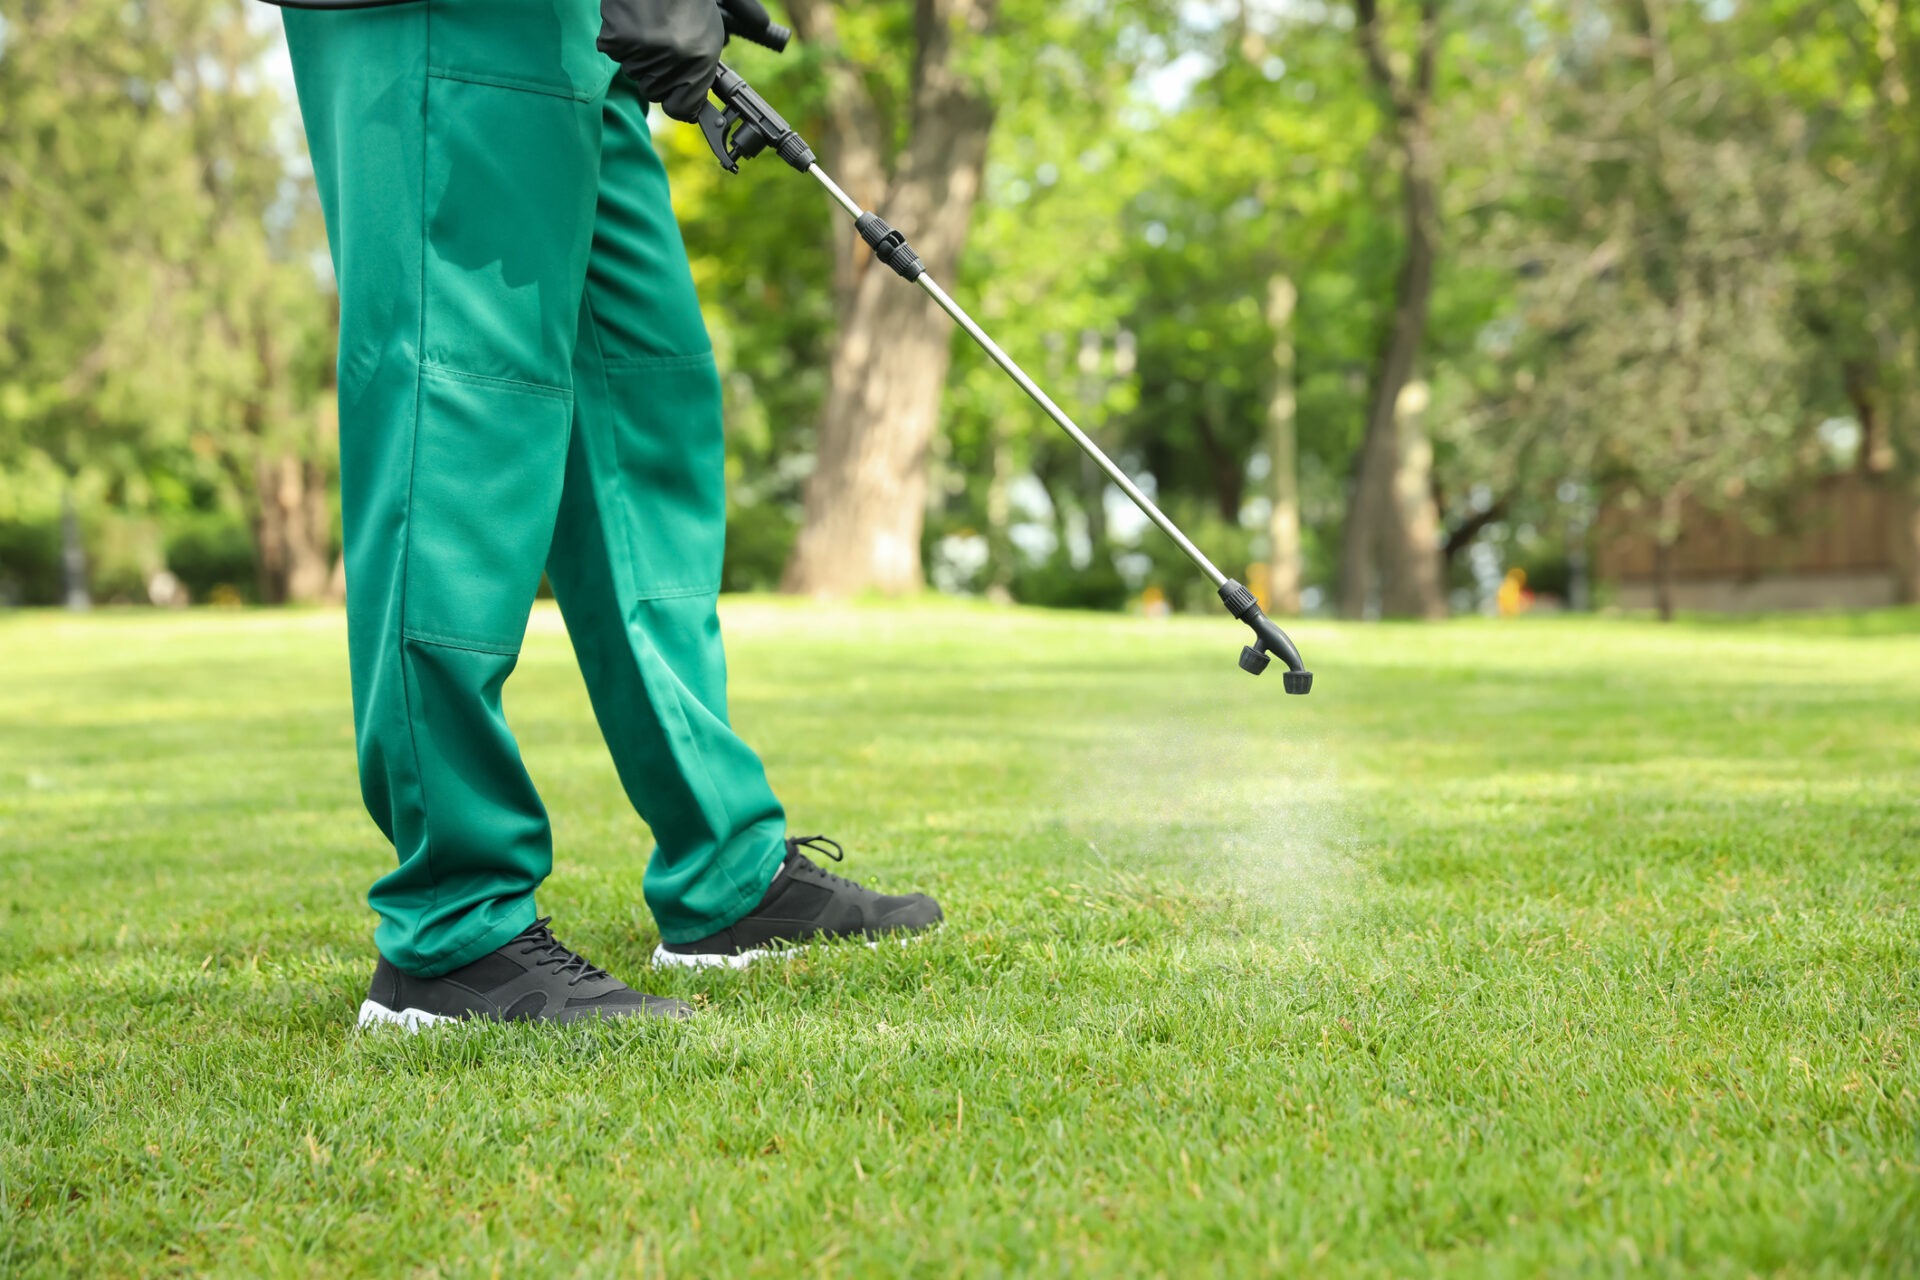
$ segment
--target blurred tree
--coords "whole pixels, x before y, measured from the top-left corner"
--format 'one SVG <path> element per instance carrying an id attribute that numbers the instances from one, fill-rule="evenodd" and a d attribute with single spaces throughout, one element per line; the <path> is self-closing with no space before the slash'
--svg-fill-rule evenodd
<path id="1" fill-rule="evenodd" d="M 783 582 L 788 591 L 838 595 L 870 588 L 893 592 L 919 589 L 922 583 L 920 528 L 926 505 L 926 463 L 948 365 L 951 335 L 946 321 L 923 296 L 875 265 L 851 234 L 838 237 L 834 277 L 837 327 L 828 397 L 820 427 L 815 468 L 806 485 L 805 519 Z M 791 0 L 796 34 L 830 51 L 823 153 L 838 181 L 864 207 L 877 208 L 906 229 L 932 276 L 950 281 L 968 234 L 995 111 L 978 69 L 965 64 L 964 48 L 986 36 L 997 17 L 998 0 L 914 0 L 908 41 L 883 41 L 874 60 L 861 62 L 858 43 L 841 37 L 841 14 L 826 0 Z M 886 64 L 894 58 L 911 68 L 904 79 Z"/>
<path id="2" fill-rule="evenodd" d="M 1625 508 L 1645 512 L 1657 546 L 1656 592 L 1663 616 L 1673 612 L 1671 551 L 1688 505 L 1764 513 L 1763 499 L 1795 476 L 1796 447 L 1817 420 L 1817 347 L 1800 311 L 1799 264 L 1830 245 L 1837 225 L 1832 186 L 1807 159 L 1803 119 L 1779 108 L 1770 89 L 1738 72 L 1739 28 L 1663 0 L 1623 0 L 1613 7 L 1564 10 L 1564 25 L 1541 28 L 1528 112 L 1541 124 L 1496 130 L 1483 143 L 1503 149 L 1520 175 L 1481 230 L 1481 245 L 1507 255 L 1513 309 L 1481 338 L 1495 347 L 1512 377 L 1481 406 L 1509 427 L 1504 467 L 1481 451 L 1489 473 L 1529 467 L 1548 493 L 1570 477 L 1596 486 Z"/>
<path id="3" fill-rule="evenodd" d="M 1920 79 L 1920 7 L 1895 0 L 1860 0 L 1856 4 L 1831 6 L 1767 5 L 1750 20 L 1770 31 L 1792 33 L 1747 61 L 1747 74 L 1800 111 L 1805 122 L 1801 148 L 1835 187 L 1839 229 L 1800 258 L 1805 315 L 1833 367 L 1847 407 L 1860 430 L 1855 464 L 1864 475 L 1895 490 L 1904 509 L 1893 539 L 1901 600 L 1920 603 L 1920 113 L 1912 100 Z"/>
<path id="4" fill-rule="evenodd" d="M 319 243 L 309 196 L 289 172 L 279 102 L 260 71 L 266 39 L 239 0 L 176 0 L 164 5 L 6 0 L 0 73 L 0 455 L 13 470 L 43 459 L 89 500 L 136 512 L 225 500 L 241 510 L 254 530 L 262 598 L 313 598 L 325 590 L 331 565 L 330 442 L 320 394 L 330 353 L 329 321 L 307 254 Z"/>
<path id="5" fill-rule="evenodd" d="M 1310 535 L 1337 527 L 1364 398 L 1362 372 L 1374 351 L 1392 281 L 1390 195 L 1367 156 L 1379 128 L 1377 109 L 1355 62 L 1350 24 L 1286 6 L 1249 4 L 1196 15 L 1126 96 L 1110 119 L 1086 119 L 1009 104 L 966 278 L 1005 344 L 1032 361 L 1062 393 L 1077 384 L 1075 350 L 1086 331 L 1134 336 L 1134 376 L 1099 375 L 1100 394 L 1076 412 L 1175 517 L 1205 526 L 1203 538 L 1236 573 L 1235 556 L 1272 556 L 1304 522 Z M 976 476 L 1026 473 L 1046 494 L 1054 544 L 1101 528 L 1089 508 L 1121 505 L 1102 483 L 1086 487 L 1077 454 L 1049 428 L 1009 430 L 1038 416 L 963 346 L 948 415 L 956 467 Z M 1128 570 L 1177 602 L 1205 604 L 1190 568 L 1146 529 Z M 967 508 L 986 523 L 992 564 L 1005 552 L 996 530 L 1008 512 L 989 487 L 966 485 Z M 1287 609 L 1307 571 L 1275 574 Z M 1093 572 L 1105 564 L 1104 548 L 1088 546 Z M 1290 565 L 1320 542 L 1308 535 Z M 1283 446 L 1290 420 L 1297 450 Z"/>
<path id="6" fill-rule="evenodd" d="M 1305 576 L 1299 532 L 1307 499 L 1300 486 L 1302 452 L 1325 488 L 1316 523 L 1338 521 L 1337 481 L 1353 451 L 1357 405 L 1351 376 L 1364 362 L 1378 313 L 1369 300 L 1385 282 L 1378 267 L 1387 231 L 1363 156 L 1376 129 L 1374 108 L 1351 66 L 1350 34 L 1326 16 L 1302 17 L 1285 8 L 1241 5 L 1215 29 L 1198 33 L 1194 46 L 1214 67 L 1157 126 L 1153 173 L 1129 208 L 1130 253 L 1146 283 L 1130 323 L 1140 333 L 1142 380 L 1139 409 L 1127 420 L 1127 439 L 1171 504 L 1204 499 L 1223 523 L 1255 522 L 1263 534 L 1270 604 L 1281 611 L 1295 611 Z M 1250 490 L 1256 464 L 1264 470 L 1265 494 Z"/>
<path id="7" fill-rule="evenodd" d="M 1418 375 L 1433 294 L 1440 212 L 1440 158 L 1433 132 L 1433 106 L 1442 36 L 1438 0 L 1421 0 L 1412 54 L 1403 58 L 1392 54 L 1376 0 L 1355 0 L 1355 29 L 1371 81 L 1382 100 L 1387 137 L 1399 173 L 1403 246 L 1390 323 L 1374 367 L 1366 425 L 1343 533 L 1340 594 L 1342 616 L 1362 617 L 1377 587 L 1382 614 L 1433 618 L 1443 616 L 1446 608 L 1440 575 L 1438 517 L 1433 497 L 1432 454 L 1423 419 L 1431 394 Z"/>
<path id="8" fill-rule="evenodd" d="M 1874 25 L 1870 71 L 1872 90 L 1868 144 L 1862 153 L 1869 168 L 1874 221 L 1863 230 L 1874 251 L 1857 256 L 1878 267 L 1862 274 L 1870 303 L 1868 332 L 1875 352 L 1873 382 L 1857 375 L 1848 377 L 1865 435 L 1860 456 L 1865 468 L 1896 477 L 1906 505 L 1894 547 L 1900 574 L 1900 600 L 1920 604 L 1920 115 L 1913 98 L 1920 85 L 1920 6 L 1880 0 L 1869 9 Z"/>
<path id="9" fill-rule="evenodd" d="M 1006 98 L 957 295 L 1088 431 L 1110 444 L 1109 421 L 1132 403 L 1133 379 L 1123 371 L 1132 349 L 1122 326 L 1138 284 L 1125 273 L 1124 205 L 1147 176 L 1138 136 L 1115 121 L 1132 103 L 1129 87 L 1143 54 L 1081 62 L 1060 52 L 1055 76 L 1033 79 L 1033 94 Z M 1078 449 L 971 343 L 959 344 L 933 455 L 933 487 L 941 512 L 932 532 L 983 539 L 975 587 L 1001 597 L 1044 588 L 1061 576 L 1026 573 L 1028 559 L 1054 559 L 1063 573 L 1083 550 L 1081 570 L 1112 577 L 1098 505 L 1103 486 L 1089 483 Z M 1024 552 L 1013 540 L 1016 524 L 1029 535 Z"/>
<path id="10" fill-rule="evenodd" d="M 1270 612 L 1292 614 L 1300 612 L 1302 579 L 1296 384 L 1296 344 L 1294 325 L 1299 290 L 1289 274 L 1276 270 L 1269 278 L 1265 318 L 1274 335 L 1273 370 L 1267 416 L 1269 465 L 1272 478 L 1271 508 L 1268 521 L 1269 548 L 1266 561 L 1265 602 Z"/>
<path id="11" fill-rule="evenodd" d="M 834 5 L 825 0 L 796 0 L 790 6 L 797 33 L 824 48 L 827 85 L 821 150 L 828 167 L 854 198 L 907 231 L 934 278 L 952 283 L 982 186 L 997 102 L 1078 92 L 1101 79 L 1100 67 L 1128 53 L 1127 33 L 1151 4 L 1004 4 L 999 0 L 925 0 L 878 6 Z M 836 242 L 836 328 L 830 384 L 805 497 L 805 519 L 784 580 L 789 591 L 840 594 L 864 589 L 913 590 L 922 584 L 921 532 L 928 499 L 928 469 L 952 345 L 952 327 L 922 294 L 889 277 L 844 230 Z"/>
<path id="12" fill-rule="evenodd" d="M 831 277 L 839 216 L 815 185 L 774 160 L 745 165 L 737 176 L 717 166 L 699 131 L 655 116 L 655 139 L 671 169 L 674 200 L 721 372 L 726 407 L 729 520 L 724 586 L 730 591 L 776 589 L 798 527 L 801 490 L 813 460 L 815 431 L 825 397 L 835 324 Z M 822 51 L 798 42 L 783 57 L 742 45 L 729 46 L 728 59 L 795 125 L 816 142 L 824 105 L 819 67 Z"/>
<path id="13" fill-rule="evenodd" d="M 1681 498 L 1772 520 L 1773 498 L 1832 460 L 1811 428 L 1827 418 L 1858 423 L 1857 466 L 1909 497 L 1907 590 L 1920 597 L 1920 355 L 1920 9 L 1892 0 L 1806 6 L 1785 0 L 1556 0 L 1427 2 L 1039 5 L 1028 0 L 805 0 L 792 10 L 805 39 L 785 58 L 738 47 L 729 54 L 818 144 L 824 163 L 861 199 L 905 228 L 940 276 L 1227 568 L 1265 558 L 1275 608 L 1335 576 L 1333 545 L 1343 542 L 1347 606 L 1426 615 L 1477 538 L 1552 559 L 1541 539 L 1575 540 L 1600 492 L 1669 527 Z M 62 489 L 76 499 L 101 580 L 133 581 L 101 511 L 167 516 L 147 540 L 195 561 L 196 581 L 231 576 L 235 527 L 248 531 L 262 599 L 304 598 L 326 588 L 332 548 L 331 326 L 312 200 L 239 0 L 171 0 L 163 5 L 0 0 L 0 522 L 0 556 L 36 557 L 10 588 L 46 594 Z M 1128 585 L 1203 604 L 1192 574 L 1043 417 L 912 289 L 879 270 L 817 188 L 774 165 L 722 176 L 694 131 L 661 123 L 678 206 L 724 374 L 733 501 L 727 585 L 836 591 L 917 586 L 924 562 L 956 588 L 1110 605 Z"/>

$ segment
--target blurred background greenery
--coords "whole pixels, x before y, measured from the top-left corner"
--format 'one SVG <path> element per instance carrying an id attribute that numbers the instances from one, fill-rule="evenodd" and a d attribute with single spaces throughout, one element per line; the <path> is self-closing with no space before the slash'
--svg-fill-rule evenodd
<path id="1" fill-rule="evenodd" d="M 1422 617 L 1521 606 L 1691 608 L 1872 605 L 1920 599 L 1920 41 L 1920 8 L 1894 0 L 1118 0 L 794 0 L 783 9 L 801 36 L 787 56 L 736 48 L 735 64 L 804 131 L 851 194 L 906 228 L 934 271 L 1230 572 L 1247 575 L 1279 611 Z M 0 0 L 0 600 L 16 604 L 322 601 L 340 595 L 332 282 L 273 10 L 241 0 Z M 729 399 L 732 502 L 727 588 L 835 595 L 936 589 L 1048 605 L 1182 609 L 1205 603 L 1206 588 L 1036 410 L 914 291 L 879 275 L 818 188 L 770 161 L 723 175 L 694 130 L 657 121 Z"/>

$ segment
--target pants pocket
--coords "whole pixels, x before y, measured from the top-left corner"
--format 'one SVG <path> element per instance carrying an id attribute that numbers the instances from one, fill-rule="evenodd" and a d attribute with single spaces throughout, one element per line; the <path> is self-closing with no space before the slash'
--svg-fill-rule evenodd
<path id="1" fill-rule="evenodd" d="M 599 172 L 600 108 L 567 98 L 433 76 L 427 83 L 423 360 L 427 365 L 552 387 L 569 387 L 578 313 L 592 241 Z"/>
<path id="2" fill-rule="evenodd" d="M 434 0 L 431 69 L 439 75 L 589 101 L 602 97 L 615 71 L 614 64 L 597 50 L 601 22 L 600 5 L 593 0 Z"/>
<path id="3" fill-rule="evenodd" d="M 562 488 L 572 405 L 567 393 L 436 370 L 423 371 L 408 514 L 404 626 L 415 639 L 505 653 L 518 653 L 553 531 Z"/>

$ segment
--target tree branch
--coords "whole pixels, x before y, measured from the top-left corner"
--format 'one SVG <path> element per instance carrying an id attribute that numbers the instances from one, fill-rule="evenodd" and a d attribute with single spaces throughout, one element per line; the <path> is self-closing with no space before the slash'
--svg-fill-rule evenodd
<path id="1" fill-rule="evenodd" d="M 1508 498 L 1503 496 L 1484 510 L 1465 517 L 1447 533 L 1443 547 L 1443 557 L 1449 563 L 1489 525 L 1504 518 L 1509 505 Z"/>
<path id="2" fill-rule="evenodd" d="M 1438 0 L 1423 0 L 1421 8 L 1421 33 L 1414 92 L 1416 102 L 1423 104 L 1431 99 L 1434 87 L 1439 39 Z"/>
<path id="3" fill-rule="evenodd" d="M 1373 80 L 1387 98 L 1397 118 L 1403 120 L 1412 117 L 1414 103 L 1404 84 L 1392 69 L 1379 30 L 1377 0 L 1355 0 L 1356 16 L 1356 35 Z M 1434 0 L 1428 0 L 1429 9 Z"/>

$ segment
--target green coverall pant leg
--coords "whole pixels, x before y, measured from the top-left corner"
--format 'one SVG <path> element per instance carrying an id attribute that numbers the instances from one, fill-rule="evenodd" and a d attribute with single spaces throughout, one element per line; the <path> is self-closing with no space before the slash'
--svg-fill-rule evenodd
<path id="1" fill-rule="evenodd" d="M 411 5 L 343 12 L 287 11 L 287 35 L 341 296 L 340 440 L 351 669 L 362 794 L 399 861 L 371 890 L 380 952 L 405 971 L 436 977 L 501 946 L 535 918 L 533 893 L 552 867 L 551 827 L 503 714 L 502 689 L 516 662 L 543 567 L 555 588 L 604 735 L 629 798 L 656 838 L 644 891 L 666 941 L 691 941 L 732 923 L 757 905 L 784 855 L 785 818 L 757 756 L 730 728 L 716 603 L 724 541 L 724 458 L 718 377 L 643 104 L 597 50 L 598 0 L 425 0 Z"/>

